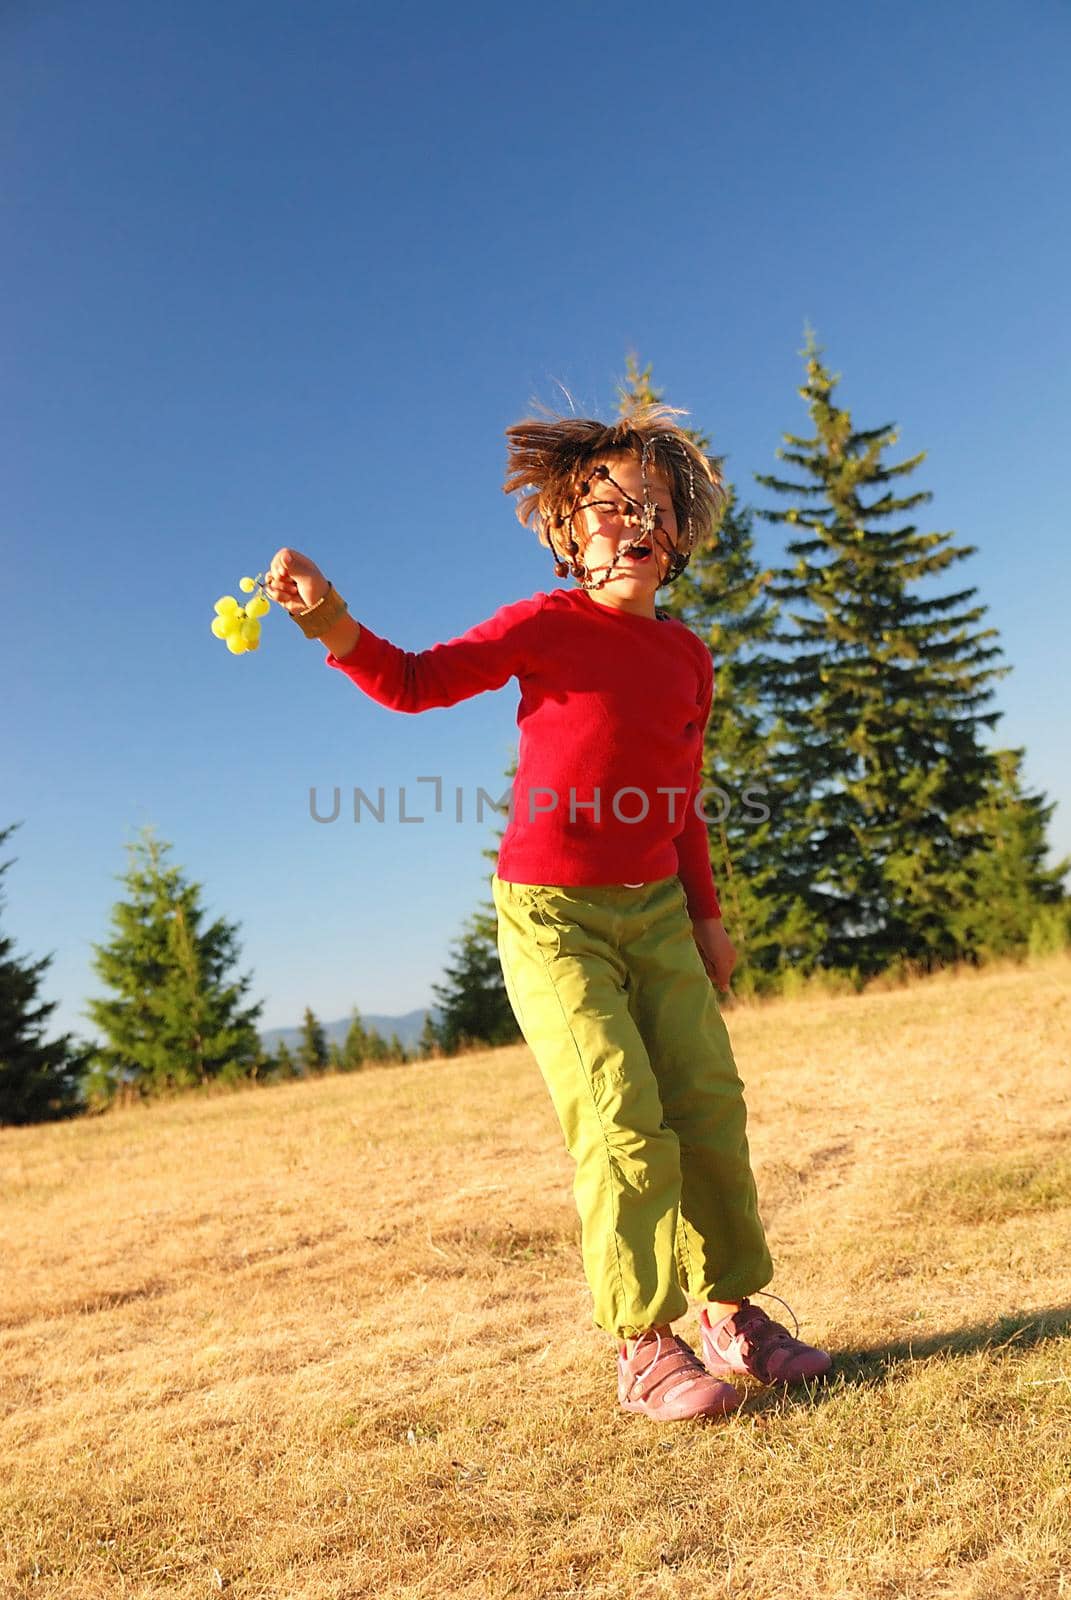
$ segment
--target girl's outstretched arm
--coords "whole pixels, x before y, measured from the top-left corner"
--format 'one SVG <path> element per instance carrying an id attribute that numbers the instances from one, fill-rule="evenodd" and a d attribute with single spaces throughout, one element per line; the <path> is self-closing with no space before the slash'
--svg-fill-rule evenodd
<path id="1" fill-rule="evenodd" d="M 537 659 L 537 619 L 547 596 L 541 593 L 505 606 L 460 636 L 420 652 L 405 651 L 345 614 L 318 640 L 328 648 L 327 665 L 340 670 L 377 703 L 394 710 L 413 712 L 452 705 L 475 694 L 502 687 L 509 678 L 529 671 Z M 306 610 L 322 601 L 330 586 L 320 569 L 305 556 L 285 548 L 274 557 L 266 584 L 269 594 L 292 612 Z"/>

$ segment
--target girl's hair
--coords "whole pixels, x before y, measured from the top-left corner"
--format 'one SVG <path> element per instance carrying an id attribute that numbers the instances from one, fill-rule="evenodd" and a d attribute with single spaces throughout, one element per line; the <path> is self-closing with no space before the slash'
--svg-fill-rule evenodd
<path id="1" fill-rule="evenodd" d="M 505 430 L 509 446 L 504 493 L 520 492 L 516 511 L 522 525 L 535 527 L 541 543 L 560 555 L 552 531 L 568 523 L 570 513 L 582 496 L 580 487 L 597 461 L 616 456 L 635 456 L 660 473 L 669 487 L 677 521 L 679 546 L 688 553 L 713 533 L 725 510 L 727 498 L 720 475 L 700 449 L 672 419 L 688 413 L 659 403 L 636 407 L 614 423 L 557 415 L 546 421 L 527 418 Z"/>

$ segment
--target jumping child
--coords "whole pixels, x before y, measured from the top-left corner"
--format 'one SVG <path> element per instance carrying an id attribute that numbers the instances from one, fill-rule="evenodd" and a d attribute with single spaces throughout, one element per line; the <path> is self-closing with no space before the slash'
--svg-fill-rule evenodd
<path id="1" fill-rule="evenodd" d="M 612 425 L 588 419 L 525 420 L 510 428 L 506 493 L 520 492 L 517 515 L 555 556 L 555 574 L 576 583 L 508 604 L 459 637 L 413 654 L 351 618 L 342 599 L 312 560 L 289 548 L 272 560 L 268 590 L 328 652 L 326 660 L 382 706 L 411 713 L 447 706 L 518 678 L 520 745 L 510 816 L 491 880 L 504 982 L 517 1022 L 546 1082 L 571 1157 L 594 1324 L 616 1342 L 619 1404 L 658 1421 L 724 1415 L 738 1407 L 742 1395 L 726 1378 L 746 1374 L 766 1384 L 800 1382 L 828 1372 L 830 1356 L 792 1336 L 751 1300 L 773 1276 L 750 1163 L 743 1092 L 715 990 L 727 991 L 736 955 L 720 915 L 700 794 L 704 740 L 714 685 L 710 652 L 688 628 L 655 606 L 656 591 L 682 573 L 696 545 L 712 536 L 725 506 L 721 481 L 666 407 L 645 406 Z M 670 1326 L 688 1310 L 688 1293 L 700 1301 L 701 1360 Z"/>

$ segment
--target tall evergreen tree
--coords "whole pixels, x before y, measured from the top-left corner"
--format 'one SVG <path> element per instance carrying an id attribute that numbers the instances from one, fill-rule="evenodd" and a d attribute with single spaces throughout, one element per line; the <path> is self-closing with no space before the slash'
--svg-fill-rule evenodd
<path id="1" fill-rule="evenodd" d="M 205 928 L 200 885 L 187 881 L 180 870 L 164 861 L 171 848 L 148 827 L 128 849 L 130 860 L 122 880 L 128 895 L 112 908 L 113 937 L 108 945 L 95 945 L 94 969 L 116 998 L 91 1000 L 86 1009 L 106 1041 L 96 1047 L 85 1090 L 93 1103 L 105 1103 L 126 1087 L 144 1097 L 213 1080 L 233 1081 L 249 1075 L 259 1059 L 260 1045 L 254 1022 L 263 1005 L 243 1005 L 252 978 L 231 974 L 238 958 L 237 925 L 218 919 Z"/>
<path id="2" fill-rule="evenodd" d="M 912 521 L 888 525 L 931 499 L 927 491 L 898 495 L 894 484 L 916 470 L 924 454 L 891 465 L 883 458 L 898 436 L 891 424 L 861 431 L 834 398 L 836 383 L 809 332 L 802 390 L 815 431 L 812 437 L 787 436 L 778 456 L 797 469 L 797 478 L 757 475 L 760 484 L 791 502 L 785 510 L 761 509 L 760 517 L 801 531 L 786 547 L 795 564 L 778 573 L 771 591 L 790 610 L 791 628 L 778 631 L 775 642 L 783 653 L 764 665 L 780 679 L 784 805 L 792 825 L 782 840 L 779 889 L 785 900 L 802 903 L 825 932 L 820 964 L 867 975 L 900 957 L 924 966 L 959 954 L 954 917 L 971 893 L 967 872 L 985 848 L 977 812 L 994 778 L 994 759 L 982 744 L 982 730 L 994 726 L 1000 714 L 984 708 L 993 697 L 992 681 L 1010 669 L 997 665 L 996 629 L 978 627 L 986 607 L 974 604 L 975 588 L 934 594 L 931 581 L 973 553 L 973 546 L 953 546 L 951 533 L 922 533 Z M 926 597 L 916 592 L 929 579 Z"/>
<path id="3" fill-rule="evenodd" d="M 87 1065 L 87 1049 L 75 1045 L 69 1033 L 46 1042 L 45 1027 L 58 1002 L 42 1002 L 38 997 L 41 982 L 52 960 L 51 955 L 32 962 L 14 956 L 14 941 L 0 932 L 0 1126 L 34 1123 L 69 1116 L 83 1109 L 78 1082 Z M 13 862 L 0 862 L 0 911 L 3 906 L 2 878 Z M 0 830 L 1 847 L 19 823 Z"/>
<path id="4" fill-rule="evenodd" d="M 310 1008 L 306 1007 L 304 1012 L 301 1036 L 298 1047 L 297 1058 L 300 1069 L 304 1075 L 311 1076 L 324 1071 L 328 1065 L 329 1057 L 325 1032 L 322 1024 Z"/>
<path id="5" fill-rule="evenodd" d="M 717 790 L 706 802 L 713 871 L 727 927 L 739 955 L 733 986 L 741 994 L 765 987 L 783 961 L 795 965 L 820 946 L 821 935 L 801 903 L 783 899 L 778 880 L 778 833 L 784 818 L 779 802 L 781 779 L 774 760 L 777 681 L 764 667 L 763 651 L 774 637 L 778 612 L 768 589 L 774 575 L 756 557 L 752 510 L 739 502 L 734 486 L 727 484 L 727 506 L 719 527 L 694 548 L 688 567 L 659 597 L 660 608 L 687 624 L 712 650 L 715 690 L 705 741 L 702 783 Z M 627 356 L 626 383 L 619 388 L 619 414 L 665 399 L 662 391 L 653 386 L 651 365 L 641 368 L 634 353 Z M 712 454 L 710 437 L 695 428 L 684 430 L 723 477 L 724 459 Z"/>

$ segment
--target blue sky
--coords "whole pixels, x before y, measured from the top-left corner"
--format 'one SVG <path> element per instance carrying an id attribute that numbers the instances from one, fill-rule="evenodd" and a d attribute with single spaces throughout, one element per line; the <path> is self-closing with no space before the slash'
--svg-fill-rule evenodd
<path id="1" fill-rule="evenodd" d="M 412 650 L 455 636 L 508 601 L 557 585 L 548 558 L 502 496 L 504 429 L 536 403 L 609 416 L 630 348 L 715 442 L 744 501 L 765 503 L 752 474 L 773 470 L 782 432 L 807 432 L 799 352 L 810 321 L 859 426 L 899 423 L 898 458 L 928 452 L 911 485 L 934 492 L 922 523 L 978 548 L 954 579 L 976 585 L 1014 672 L 997 686 L 998 743 L 1027 747 L 1027 782 L 1059 802 L 1050 837 L 1061 854 L 1071 850 L 1071 765 L 1061 705 L 1070 676 L 1065 426 L 1071 407 L 1067 96 L 1071 11 L 1058 0 L 898 7 L 542 4 L 539 8 L 187 0 L 181 7 L 55 1 L 0 10 L 0 168 L 5 214 L 0 286 L 3 361 L 4 745 L 0 822 L 23 821 L 7 846 L 5 927 L 26 957 L 54 953 L 43 995 L 61 1003 L 53 1023 L 85 1034 L 92 942 L 105 939 L 129 840 L 153 822 L 214 913 L 237 919 L 264 1026 L 293 1024 L 308 1003 L 324 1018 L 426 1005 L 463 920 L 487 894 L 492 821 L 474 819 L 477 788 L 500 794 L 516 737 L 516 687 L 414 718 L 364 699 L 278 611 L 266 619 L 260 653 L 233 659 L 208 633 L 212 602 L 288 542 L 312 555 L 371 629 Z M 406 790 L 413 824 L 310 820 L 309 788 Z M 451 801 L 437 818 L 417 777 L 435 775 Z"/>

